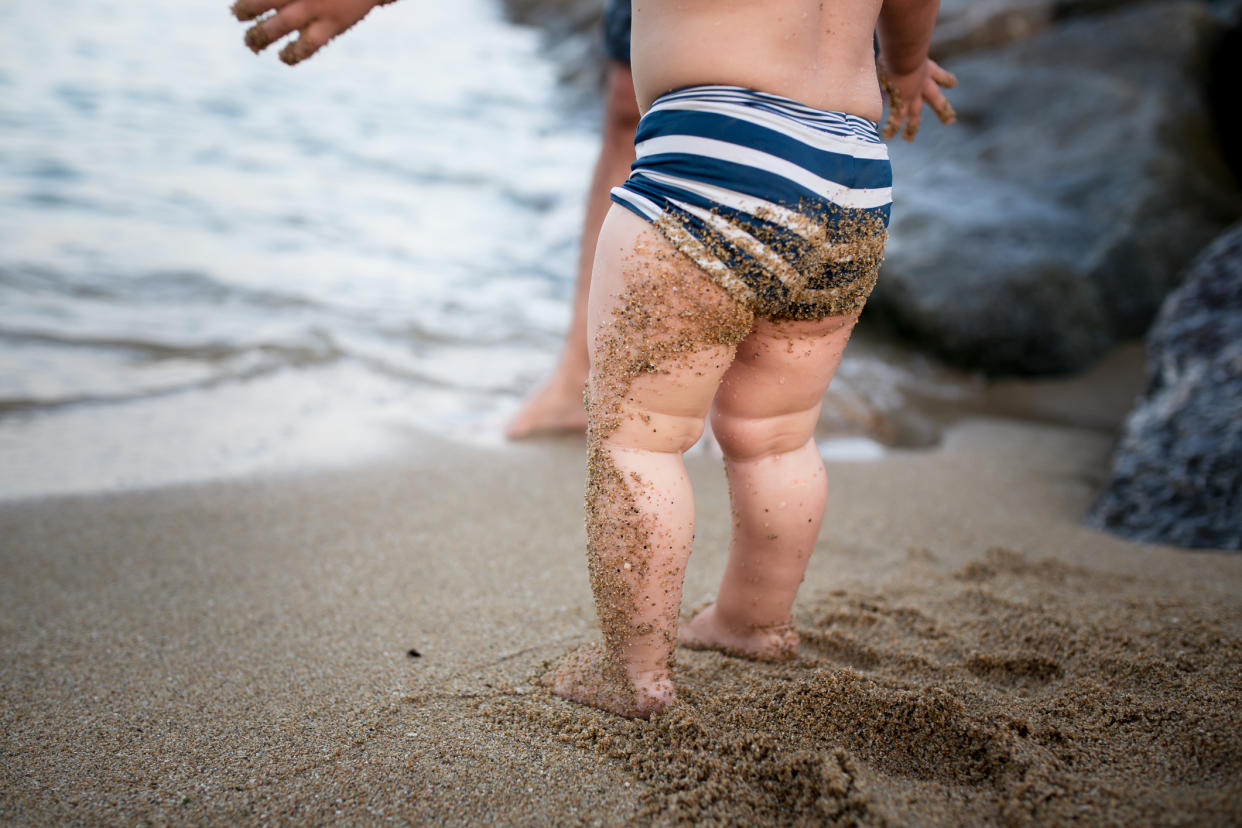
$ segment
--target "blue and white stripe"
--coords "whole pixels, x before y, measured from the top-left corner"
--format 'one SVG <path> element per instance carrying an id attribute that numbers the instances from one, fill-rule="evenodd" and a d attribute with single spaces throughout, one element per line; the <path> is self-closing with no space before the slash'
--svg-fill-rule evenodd
<path id="1" fill-rule="evenodd" d="M 844 211 L 861 211 L 887 223 L 891 211 L 892 178 L 887 149 L 873 122 L 851 114 L 817 110 L 783 97 L 732 86 L 698 86 L 671 92 L 658 99 L 641 119 L 635 138 L 636 160 L 625 184 L 612 190 L 611 199 L 652 223 L 670 219 L 698 239 L 697 250 L 682 250 L 719 279 L 752 281 L 742 271 L 758 263 L 783 284 L 794 278 L 798 263 L 787 261 L 789 245 L 780 245 L 786 252 L 781 253 L 755 236 L 771 239 L 807 227 L 807 218 L 829 222 Z M 731 254 L 719 255 L 723 243 Z"/>

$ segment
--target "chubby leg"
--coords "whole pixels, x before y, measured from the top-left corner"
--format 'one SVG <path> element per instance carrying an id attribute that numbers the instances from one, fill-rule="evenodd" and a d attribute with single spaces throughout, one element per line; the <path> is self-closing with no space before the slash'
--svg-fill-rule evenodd
<path id="1" fill-rule="evenodd" d="M 588 194 L 581 239 L 571 319 L 560 359 L 552 374 L 523 404 L 506 426 L 505 433 L 510 440 L 555 431 L 583 431 L 586 427 L 586 416 L 582 405 L 583 389 L 589 369 L 587 315 L 593 258 L 602 221 L 609 208 L 609 191 L 624 182 L 635 157 L 633 137 L 640 117 L 629 64 L 611 61 L 607 69 L 603 128 L 600 148 Z"/>
<path id="2" fill-rule="evenodd" d="M 827 476 L 813 436 L 824 392 L 838 366 L 856 317 L 841 316 L 815 321 L 758 321 L 752 333 L 738 347 L 736 359 L 724 378 L 712 409 L 712 427 L 724 453 L 734 520 L 729 558 L 716 600 L 681 628 L 679 638 L 684 647 L 717 649 L 758 660 L 778 661 L 794 657 L 799 643 L 792 626 L 791 609 L 820 528 L 827 496 Z"/>
<path id="3" fill-rule="evenodd" d="M 747 334 L 754 318 L 680 254 L 647 223 L 615 206 L 604 222 L 596 255 L 588 318 L 591 330 L 591 370 L 588 386 L 588 487 L 586 496 L 589 571 L 604 642 L 565 659 L 550 679 L 557 695 L 625 715 L 646 718 L 671 703 L 674 693 L 670 665 L 681 601 L 682 582 L 694 531 L 693 495 L 681 456 L 698 438 L 717 387 L 732 359 L 736 344 Z"/>

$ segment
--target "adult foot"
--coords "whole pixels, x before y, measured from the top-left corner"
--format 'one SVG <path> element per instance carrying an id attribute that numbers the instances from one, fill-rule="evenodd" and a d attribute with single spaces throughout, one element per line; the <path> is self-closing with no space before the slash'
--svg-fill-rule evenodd
<path id="1" fill-rule="evenodd" d="M 554 376 L 525 400 L 517 412 L 509 421 L 505 429 L 505 436 L 509 439 L 519 439 L 543 433 L 564 432 L 586 432 L 587 418 L 583 403 L 583 382 L 566 381 Z"/>
<path id="2" fill-rule="evenodd" d="M 678 644 L 689 649 L 712 649 L 731 655 L 764 662 L 779 662 L 791 660 L 796 657 L 800 642 L 796 632 L 790 624 L 773 627 L 753 627 L 741 630 L 735 630 L 723 624 L 716 611 L 714 602 L 678 627 Z"/>
<path id="3" fill-rule="evenodd" d="M 603 647 L 598 644 L 588 644 L 574 651 L 561 660 L 541 681 L 553 694 L 575 702 L 608 711 L 629 718 L 647 719 L 672 704 L 675 699 L 675 689 L 670 677 L 655 677 L 633 680 L 626 675 L 623 668 L 609 664 Z"/>

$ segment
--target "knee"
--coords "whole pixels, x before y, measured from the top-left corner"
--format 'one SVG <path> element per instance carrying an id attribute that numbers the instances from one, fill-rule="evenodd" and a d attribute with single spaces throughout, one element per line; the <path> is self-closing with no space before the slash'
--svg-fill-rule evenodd
<path id="1" fill-rule="evenodd" d="M 756 460 L 768 456 L 782 454 L 802 448 L 811 439 L 818 416 L 817 409 L 763 417 L 746 417 L 715 410 L 712 415 L 713 433 L 726 459 L 738 461 Z"/>
<path id="2" fill-rule="evenodd" d="M 604 440 L 605 444 L 612 448 L 680 454 L 692 447 L 701 436 L 704 428 L 704 421 L 702 417 L 683 416 L 649 412 L 632 411 L 624 415 L 614 429 Z"/>

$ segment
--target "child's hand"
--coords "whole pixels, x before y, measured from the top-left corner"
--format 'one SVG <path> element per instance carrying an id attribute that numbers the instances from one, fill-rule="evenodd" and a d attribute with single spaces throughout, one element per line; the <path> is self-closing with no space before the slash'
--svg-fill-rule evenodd
<path id="1" fill-rule="evenodd" d="M 296 41 L 291 41 L 280 51 L 279 58 L 288 65 L 293 65 L 311 56 L 333 38 L 347 30 L 366 16 L 372 8 L 393 0 L 236 0 L 231 10 L 239 21 L 249 21 L 275 9 L 277 13 L 261 20 L 245 33 L 245 44 L 257 54 L 274 42 L 296 30 L 300 34 Z"/>
<path id="2" fill-rule="evenodd" d="M 892 73 L 884 68 L 882 62 L 879 69 L 880 80 L 888 99 L 888 117 L 882 129 L 882 135 L 887 141 L 901 131 L 906 141 L 913 141 L 920 125 L 923 103 L 928 103 L 943 123 L 948 124 L 953 123 L 956 117 L 953 108 L 940 89 L 954 87 L 958 83 L 955 76 L 929 58 L 914 71 L 904 74 Z"/>

